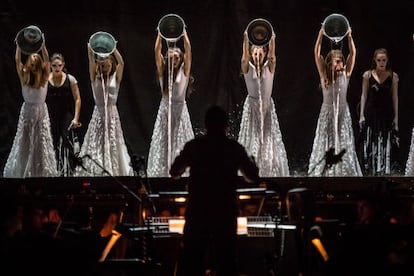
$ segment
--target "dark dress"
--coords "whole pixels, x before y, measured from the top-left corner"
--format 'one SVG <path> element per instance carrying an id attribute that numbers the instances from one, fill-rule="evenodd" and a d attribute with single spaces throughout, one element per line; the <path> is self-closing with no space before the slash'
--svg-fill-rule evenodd
<path id="1" fill-rule="evenodd" d="M 374 78 L 370 70 L 364 73 L 364 78 L 368 78 L 369 84 L 366 104 L 364 112 L 366 125 L 362 132 L 363 138 L 360 152 L 363 165 L 364 175 L 381 175 L 390 174 L 392 170 L 391 166 L 396 157 L 392 156 L 394 146 L 392 142 L 393 134 L 393 120 L 394 116 L 392 88 L 393 82 L 398 81 L 398 75 L 394 73 L 381 83 Z"/>
<path id="2" fill-rule="evenodd" d="M 74 101 L 70 83 L 77 83 L 76 79 L 68 73 L 64 82 L 60 87 L 53 86 L 49 81 L 48 86 L 48 91 L 46 99 L 46 103 L 48 107 L 49 115 L 50 119 L 53 144 L 55 150 L 57 163 L 57 168 L 60 176 L 72 176 L 76 164 L 73 163 L 74 159 L 70 157 L 75 155 L 74 149 L 79 148 L 77 132 L 72 129 L 68 129 L 74 116 Z"/>

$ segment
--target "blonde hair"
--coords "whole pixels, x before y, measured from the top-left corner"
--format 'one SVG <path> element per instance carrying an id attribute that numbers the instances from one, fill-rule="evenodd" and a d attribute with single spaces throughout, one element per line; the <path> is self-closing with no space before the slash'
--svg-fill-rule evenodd
<path id="1" fill-rule="evenodd" d="M 45 65 L 42 56 L 36 53 L 33 53 L 28 57 L 24 66 L 22 74 L 23 78 L 23 84 L 37 89 L 45 85 L 48 80 L 49 73 Z"/>
<path id="2" fill-rule="evenodd" d="M 343 63 L 345 64 L 345 62 L 343 54 L 341 50 L 334 49 L 336 50 L 331 50 L 327 55 L 325 59 L 325 88 L 333 82 L 334 74 L 333 70 L 332 69 L 333 60 L 336 58 L 340 58 Z"/>

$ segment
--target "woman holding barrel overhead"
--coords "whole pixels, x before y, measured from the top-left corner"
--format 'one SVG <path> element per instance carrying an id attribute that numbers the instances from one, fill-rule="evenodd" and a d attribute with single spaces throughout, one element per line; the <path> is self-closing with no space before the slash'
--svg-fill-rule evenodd
<path id="1" fill-rule="evenodd" d="M 191 122 L 186 100 L 192 91 L 192 75 L 191 77 L 192 54 L 190 40 L 183 19 L 177 15 L 173 14 L 168 14 L 161 19 L 158 26 L 158 32 L 154 47 L 155 61 L 157 71 L 158 83 L 160 87 L 161 97 L 157 115 L 154 126 L 148 157 L 147 173 L 148 177 L 169 177 L 169 170 L 172 162 L 184 147 L 185 143 L 194 138 L 194 134 Z M 184 49 L 183 50 L 176 44 L 182 37 Z M 167 45 L 164 49 L 163 44 Z"/>
<path id="2" fill-rule="evenodd" d="M 78 159 L 80 164 L 76 169 L 76 175 L 81 176 L 102 176 L 106 175 L 115 176 L 133 176 L 134 172 L 131 166 L 131 161 L 124 138 L 120 118 L 117 107 L 117 100 L 123 75 L 124 61 L 119 51 L 116 47 L 117 43 L 111 34 L 104 32 L 97 32 L 91 36 L 88 45 L 89 73 L 95 105 L 81 148 Z"/>
<path id="3" fill-rule="evenodd" d="M 17 35 L 16 40 L 16 50 L 15 55 L 16 69 L 20 82 L 24 101 L 21 107 L 16 132 L 10 153 L 6 162 L 3 173 L 4 177 L 22 178 L 29 177 L 50 177 L 57 176 L 55 153 L 53 147 L 48 110 L 45 101 L 47 93 L 48 81 L 50 69 L 49 55 L 45 43 L 45 39 L 44 35 L 38 27 L 32 25 L 22 29 Z"/>

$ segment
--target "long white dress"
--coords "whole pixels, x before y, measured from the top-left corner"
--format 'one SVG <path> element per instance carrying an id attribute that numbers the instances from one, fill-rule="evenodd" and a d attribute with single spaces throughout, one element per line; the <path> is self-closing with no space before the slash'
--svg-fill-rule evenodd
<path id="1" fill-rule="evenodd" d="M 412 129 L 411 142 L 408 157 L 406 164 L 405 171 L 405 176 L 414 176 L 414 128 Z"/>
<path id="2" fill-rule="evenodd" d="M 280 177 L 289 175 L 289 169 L 287 156 L 279 125 L 274 102 L 271 96 L 273 88 L 274 73 L 270 72 L 267 61 L 264 65 L 259 83 L 255 66 L 249 62 L 249 70 L 244 76 L 248 94 L 245 100 L 240 127 L 238 142 L 244 146 L 249 155 L 254 156 L 256 163 L 259 168 L 259 175 L 262 177 Z"/>
<path id="3" fill-rule="evenodd" d="M 122 128 L 117 106 L 117 100 L 120 86 L 116 79 L 116 72 L 109 79 L 108 83 L 104 87 L 101 80 L 97 78 L 91 83 L 95 104 L 91 119 L 81 147 L 79 155 L 82 159 L 82 166 L 76 166 L 75 176 L 106 176 L 109 174 L 112 176 L 133 176 L 134 172 L 131 166 L 131 160 L 125 142 Z"/>
<path id="4" fill-rule="evenodd" d="M 27 86 L 22 84 L 22 93 L 24 100 L 21 108 L 16 132 L 10 153 L 4 168 L 3 175 L 5 177 L 19 178 L 32 177 L 53 177 L 58 176 L 55 154 L 52 140 L 48 110 L 45 101 L 47 93 L 47 83 L 38 89 Z"/>
<path id="5" fill-rule="evenodd" d="M 194 138 L 194 133 L 191 122 L 190 117 L 185 99 L 186 95 L 186 91 L 190 78 L 184 75 L 183 64 L 179 69 L 172 88 L 171 103 L 171 145 L 170 151 L 171 161 L 168 160 L 168 152 L 169 148 L 168 137 L 169 128 L 168 124 L 169 120 L 169 96 L 163 94 L 159 107 L 154 127 L 148 156 L 147 175 L 149 177 L 169 177 L 169 167 L 176 157 L 184 147 L 185 143 Z M 163 82 L 162 78 L 159 79 L 161 85 Z"/>
<path id="6" fill-rule="evenodd" d="M 308 176 L 362 176 L 360 165 L 356 154 L 352 123 L 349 108 L 347 101 L 347 91 L 349 79 L 344 73 L 338 76 L 337 80 L 328 87 L 322 85 L 323 101 L 318 120 L 314 139 L 312 152 L 310 158 L 308 172 Z M 345 149 L 345 153 L 342 157 L 342 160 L 336 164 L 326 166 L 325 158 L 326 152 L 331 148 L 335 148 L 335 154 L 339 154 L 341 150 Z"/>

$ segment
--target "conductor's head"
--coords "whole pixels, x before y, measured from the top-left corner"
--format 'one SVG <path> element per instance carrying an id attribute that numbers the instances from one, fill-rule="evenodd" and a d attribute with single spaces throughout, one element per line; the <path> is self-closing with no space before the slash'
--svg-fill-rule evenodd
<path id="1" fill-rule="evenodd" d="M 206 113 L 205 118 L 205 125 L 209 133 L 225 132 L 228 126 L 228 115 L 226 111 L 221 107 L 216 105 L 209 107 Z"/>

